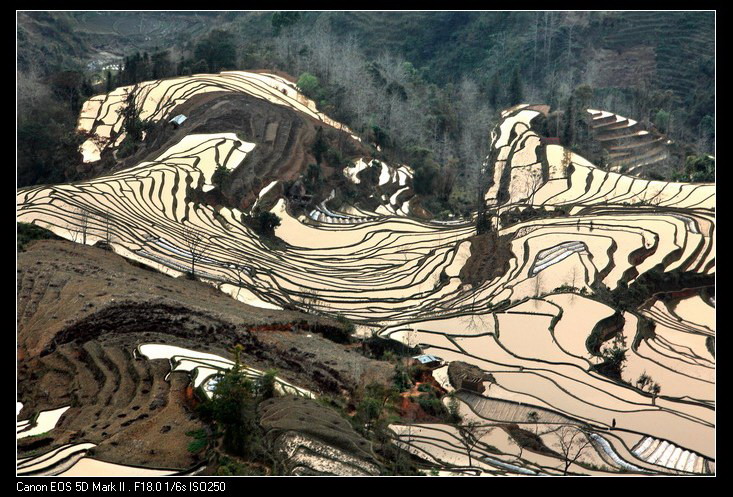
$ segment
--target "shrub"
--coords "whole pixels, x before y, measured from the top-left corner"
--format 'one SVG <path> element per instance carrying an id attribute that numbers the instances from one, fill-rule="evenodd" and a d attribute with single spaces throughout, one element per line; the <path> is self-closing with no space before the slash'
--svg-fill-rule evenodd
<path id="1" fill-rule="evenodd" d="M 346 333 L 350 336 L 355 332 L 355 326 L 349 319 L 339 313 L 336 317 L 336 319 L 343 327 Z"/>
<path id="2" fill-rule="evenodd" d="M 371 129 L 374 143 L 382 148 L 388 147 L 391 141 L 389 136 L 385 130 L 377 125 L 373 125 Z"/>
<path id="3" fill-rule="evenodd" d="M 319 328 L 319 330 L 323 336 L 323 337 L 336 343 L 347 344 L 351 342 L 351 336 L 354 330 L 353 325 L 349 326 L 344 326 L 340 327 L 330 326 L 323 326 Z"/>
<path id="4" fill-rule="evenodd" d="M 447 419 L 451 416 L 448 411 L 439 398 L 432 392 L 431 393 L 423 394 L 417 397 L 418 403 L 423 410 L 429 415 L 442 419 Z"/>
<path id="5" fill-rule="evenodd" d="M 220 164 L 216 169 L 212 176 L 212 180 L 213 184 L 217 186 L 221 192 L 228 183 L 230 178 L 231 172 L 224 164 Z"/>
<path id="6" fill-rule="evenodd" d="M 400 362 L 398 362 L 395 367 L 393 378 L 393 386 L 397 391 L 402 392 L 409 390 L 412 386 L 412 381 L 410 373 L 408 369 Z"/>
<path id="7" fill-rule="evenodd" d="M 274 397 L 276 394 L 276 379 L 277 371 L 272 369 L 266 371 L 262 377 L 258 380 L 257 391 L 260 397 L 264 400 Z"/>
<path id="8" fill-rule="evenodd" d="M 208 436 L 205 430 L 199 429 L 200 430 L 191 431 L 187 432 L 186 435 L 195 438 L 188 445 L 187 449 L 189 453 L 196 454 L 200 452 L 205 449 L 208 445 Z"/>
<path id="9" fill-rule="evenodd" d="M 275 228 L 280 225 L 281 221 L 279 217 L 269 211 L 261 211 L 257 210 L 252 216 L 243 216 L 242 221 L 259 235 L 266 238 L 275 238 Z"/>
<path id="10" fill-rule="evenodd" d="M 670 113 L 663 110 L 659 110 L 656 114 L 654 118 L 654 124 L 662 133 L 666 133 L 668 126 L 670 118 Z"/>
<path id="11" fill-rule="evenodd" d="M 297 82 L 297 86 L 300 91 L 306 96 L 314 100 L 316 100 L 320 91 L 320 84 L 318 78 L 311 73 L 305 72 L 299 78 Z"/>
<path id="12" fill-rule="evenodd" d="M 224 430 L 224 447 L 230 452 L 239 456 L 255 459 L 261 456 L 263 451 L 262 433 L 257 420 L 256 408 L 258 401 L 255 395 L 255 385 L 246 377 L 237 363 L 233 368 L 222 375 L 214 389 L 210 410 L 214 419 Z"/>

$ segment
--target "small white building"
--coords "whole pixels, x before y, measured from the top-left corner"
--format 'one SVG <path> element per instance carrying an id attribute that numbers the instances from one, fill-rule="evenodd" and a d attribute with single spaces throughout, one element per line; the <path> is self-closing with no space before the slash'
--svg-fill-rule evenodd
<path id="1" fill-rule="evenodd" d="M 412 359 L 418 362 L 423 365 L 430 367 L 439 367 L 442 363 L 442 359 L 438 357 L 430 355 L 422 354 L 423 355 L 414 356 Z"/>
<path id="2" fill-rule="evenodd" d="M 184 114 L 179 114 L 170 120 L 169 123 L 172 123 L 176 128 L 180 126 L 187 118 Z"/>

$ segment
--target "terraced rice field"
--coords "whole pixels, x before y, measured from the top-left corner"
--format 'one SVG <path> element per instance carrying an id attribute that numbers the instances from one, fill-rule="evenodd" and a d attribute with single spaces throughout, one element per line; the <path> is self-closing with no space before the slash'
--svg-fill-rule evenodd
<path id="1" fill-rule="evenodd" d="M 588 348 L 587 339 L 598 323 L 614 315 L 614 309 L 595 295 L 594 288 L 630 286 L 648 273 L 682 272 L 710 277 L 715 275 L 715 186 L 650 181 L 603 170 L 557 145 L 542 145 L 531 123 L 545 107 L 522 105 L 506 110 L 491 136 L 498 161 L 485 165 L 495 180 L 484 196 L 488 206 L 499 211 L 536 206 L 566 214 L 498 227 L 498 235 L 508 242 L 511 253 L 505 273 L 470 285 L 459 276 L 475 249 L 473 224 L 445 224 L 412 219 L 398 190 L 377 213 L 344 208 L 336 214 L 322 206 L 306 215 L 293 216 L 283 198 L 271 210 L 282 219 L 275 232 L 286 248 L 272 251 L 242 221 L 243 211 L 192 202 L 188 189 L 207 190 L 217 166 L 235 169 L 258 144 L 243 142 L 233 133 L 189 135 L 151 161 L 96 179 L 73 184 L 25 188 L 17 191 L 17 220 L 41 226 L 68 240 L 89 244 L 106 241 L 122 256 L 180 278 L 195 264 L 195 276 L 248 304 L 271 309 L 289 306 L 349 318 L 362 330 L 413 345 L 446 361 L 464 361 L 492 374 L 495 379 L 480 398 L 461 398 L 461 414 L 487 427 L 472 455 L 452 425 L 394 425 L 397 443 L 447 471 L 507 474 L 562 474 L 564 470 L 557 443 L 562 426 L 576 429 L 589 449 L 567 469 L 571 473 L 714 473 L 715 450 L 714 361 L 705 341 L 715 335 L 715 307 L 695 296 L 670 308 L 659 302 L 646 302 L 641 310 L 625 313 L 621 335 L 626 338 L 628 365 L 621 382 L 610 379 L 595 370 L 601 359 Z M 202 91 L 244 92 L 291 108 L 346 131 L 321 113 L 286 80 L 253 73 L 223 73 L 140 84 L 137 95 L 145 119 L 165 119 L 176 103 Z M 85 103 L 79 126 L 95 134 L 93 151 L 120 143 L 119 127 L 114 110 L 123 99 L 123 89 Z M 194 382 L 198 387 L 227 362 L 190 351 L 148 352 L 153 345 L 143 345 L 140 354 L 169 359 L 175 369 L 195 370 Z M 380 164 L 380 180 L 402 189 L 412 174 L 408 167 Z M 536 434 L 545 450 L 519 449 L 511 423 Z M 656 397 L 633 385 L 644 370 L 663 387 Z M 637 318 L 642 315 L 656 323 L 656 334 L 638 339 Z M 342 173 L 357 183 L 359 171 L 370 166 L 362 160 Z M 527 407 L 541 414 L 536 426 L 525 418 Z M 191 250 L 192 236 L 205 248 L 199 255 Z"/>
<path id="2" fill-rule="evenodd" d="M 90 457 L 86 457 L 86 453 L 96 445 L 89 443 L 66 445 L 40 456 L 20 459 L 17 462 L 17 474 L 29 476 L 62 476 L 66 477 L 81 476 L 162 476 L 182 474 L 174 470 L 164 470 L 114 464 L 98 460 Z"/>
<path id="3" fill-rule="evenodd" d="M 636 121 L 610 112 L 592 109 L 586 109 L 591 116 L 591 128 L 595 137 L 609 154 L 609 161 L 612 165 L 612 169 L 617 171 L 624 167 L 632 174 L 644 166 L 655 164 L 669 158 L 668 139 L 662 135 L 642 129 L 640 124 Z"/>
<path id="4" fill-rule="evenodd" d="M 231 71 L 218 74 L 200 74 L 192 76 L 140 83 L 134 86 L 122 86 L 109 93 L 92 98 L 84 103 L 77 128 L 82 132 L 89 133 L 91 137 L 81 146 L 86 162 L 94 162 L 100 159 L 101 151 L 108 147 L 118 146 L 125 137 L 123 126 L 124 119 L 121 112 L 125 106 L 128 98 L 132 98 L 140 112 L 140 119 L 153 122 L 173 118 L 172 111 L 176 106 L 196 95 L 213 92 L 224 92 L 243 93 L 279 105 L 290 107 L 310 117 L 350 133 L 349 129 L 317 111 L 315 103 L 298 92 L 294 83 L 276 75 L 238 71 Z"/>

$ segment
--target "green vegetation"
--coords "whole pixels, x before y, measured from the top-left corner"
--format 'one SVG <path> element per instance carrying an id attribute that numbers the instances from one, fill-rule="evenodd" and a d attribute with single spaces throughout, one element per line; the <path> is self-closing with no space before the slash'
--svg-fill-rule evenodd
<path id="1" fill-rule="evenodd" d="M 352 342 L 352 335 L 355 329 L 354 325 L 344 317 L 339 315 L 337 319 L 340 325 L 338 326 L 332 326 L 322 325 L 316 327 L 316 331 L 322 335 L 325 338 L 339 344 L 348 344 Z"/>
<path id="2" fill-rule="evenodd" d="M 657 383 L 644 371 L 639 377 L 636 381 L 636 387 L 640 390 L 644 391 L 645 390 L 652 394 L 652 401 L 654 405 L 657 397 L 661 391 L 661 386 Z"/>
<path id="3" fill-rule="evenodd" d="M 676 181 L 699 183 L 706 183 L 715 182 L 715 160 L 712 156 L 706 155 L 698 155 L 696 156 L 688 156 L 685 162 L 684 171 L 676 174 L 673 178 Z"/>
<path id="4" fill-rule="evenodd" d="M 195 438 L 189 445 L 189 451 L 199 453 L 207 447 L 214 448 L 216 440 L 221 440 L 221 446 L 225 454 L 238 458 L 240 462 L 252 467 L 272 462 L 274 455 L 264 436 L 264 431 L 258 423 L 257 407 L 260 402 L 274 396 L 274 371 L 269 371 L 255 382 L 245 375 L 240 358 L 243 347 L 238 345 L 234 348 L 235 364 L 231 369 L 220 375 L 213 391 L 212 399 L 202 403 L 197 410 L 203 418 L 210 421 L 214 429 L 212 436 L 206 436 L 205 432 L 196 432 L 189 434 Z M 224 464 L 223 471 L 238 474 L 239 465 Z"/>
<path id="5" fill-rule="evenodd" d="M 317 100 L 321 92 L 319 80 L 313 75 L 305 71 L 299 78 L 297 82 L 297 86 L 304 95 L 312 99 L 316 99 Z"/>
<path id="6" fill-rule="evenodd" d="M 442 402 L 440 398 L 432 388 L 428 388 L 428 392 L 422 394 L 417 397 L 417 401 L 421 409 L 430 416 L 441 419 L 449 419 L 453 416 L 451 414 Z"/>
<path id="7" fill-rule="evenodd" d="M 714 286 L 715 279 L 714 275 L 676 270 L 665 272 L 661 263 L 637 278 L 629 285 L 622 282 L 612 291 L 602 284 L 594 285 L 593 289 L 595 298 L 616 310 L 614 315 L 598 322 L 586 340 L 586 346 L 592 354 L 603 358 L 603 362 L 593 366 L 593 370 L 622 383 L 621 373 L 626 359 L 627 345 L 620 331 L 623 326 L 623 312 L 629 312 L 638 318 L 637 330 L 632 346 L 637 348 L 641 340 L 655 338 L 654 322 L 638 313 L 638 308 L 649 299 L 649 295 L 660 295 L 684 289 L 697 288 L 703 293 L 706 289 Z M 612 339 L 611 345 L 601 350 L 603 343 Z M 659 391 L 651 392 L 655 398 Z"/>
<path id="8" fill-rule="evenodd" d="M 328 143 L 325 138 L 323 131 L 323 127 L 318 127 L 315 140 L 311 147 L 311 151 L 316 159 L 317 164 L 320 165 L 322 160 L 329 149 Z"/>
<path id="9" fill-rule="evenodd" d="M 304 180 L 304 184 L 307 192 L 311 194 L 318 192 L 323 184 L 323 180 L 322 171 L 321 167 L 317 164 L 309 164 L 306 169 Z"/>
<path id="10" fill-rule="evenodd" d="M 715 356 L 715 337 L 710 336 L 706 338 L 705 344 L 707 349 L 714 358 Z"/>
<path id="11" fill-rule="evenodd" d="M 236 68 L 237 62 L 237 56 L 234 36 L 230 32 L 219 29 L 214 29 L 205 37 L 196 44 L 194 51 L 194 58 L 195 62 L 194 67 L 203 68 L 205 72 L 218 72 L 223 70 Z"/>
<path id="12" fill-rule="evenodd" d="M 271 369 L 264 372 L 263 376 L 262 376 L 257 384 L 257 394 L 264 400 L 270 399 L 276 395 L 276 382 L 277 370 Z"/>
<path id="13" fill-rule="evenodd" d="M 602 284 L 597 284 L 593 286 L 594 295 L 602 302 L 619 311 L 635 312 L 650 296 L 655 294 L 676 291 L 687 288 L 700 288 L 713 287 L 715 283 L 715 276 L 694 272 L 687 272 L 677 269 L 665 272 L 663 264 L 659 264 L 642 274 L 629 285 L 623 282 L 619 282 L 618 286 L 612 291 Z"/>
<path id="14" fill-rule="evenodd" d="M 611 343 L 611 346 L 606 348 L 601 351 L 600 355 L 603 359 L 602 363 L 594 365 L 591 369 L 610 378 L 620 382 L 623 381 L 621 376 L 626 358 L 626 353 L 628 350 L 624 338 L 622 334 L 617 334 Z"/>
<path id="15" fill-rule="evenodd" d="M 509 99 L 508 102 L 510 106 L 516 105 L 524 102 L 524 93 L 519 67 L 515 67 L 512 73 L 512 77 L 510 83 L 508 91 L 509 95 Z"/>
<path id="16" fill-rule="evenodd" d="M 255 208 L 251 215 L 242 214 L 242 222 L 260 236 L 260 240 L 272 249 L 277 249 L 281 247 L 283 242 L 275 236 L 275 228 L 280 225 L 281 220 L 277 215 L 272 212 Z"/>
<path id="17" fill-rule="evenodd" d="M 329 330 L 323 333 L 324 337 L 329 339 L 337 343 L 347 344 L 352 341 L 352 336 L 356 330 L 355 326 L 351 321 L 341 314 L 337 314 L 336 319 L 340 326 L 338 327 L 325 327 Z"/>
<path id="18" fill-rule="evenodd" d="M 530 450 L 541 454 L 550 455 L 554 455 L 555 453 L 545 445 L 541 437 L 537 434 L 522 428 L 517 424 L 508 424 L 503 427 L 517 444 L 521 448 Z"/>
<path id="19" fill-rule="evenodd" d="M 500 216 L 501 225 L 505 227 L 522 222 L 532 221 L 530 220 L 556 217 L 564 217 L 568 214 L 562 209 L 557 209 L 549 210 L 542 206 L 538 207 L 530 206 L 522 210 L 518 209 L 510 209 L 501 212 Z"/>
<path id="20" fill-rule="evenodd" d="M 125 158 L 135 153 L 143 140 L 144 134 L 148 132 L 153 128 L 154 124 L 149 121 L 143 121 L 140 117 L 140 110 L 136 104 L 137 92 L 133 89 L 127 96 L 125 105 L 121 111 L 123 118 L 122 126 L 123 131 L 126 135 L 118 150 L 117 155 L 118 158 Z"/>
<path id="21" fill-rule="evenodd" d="M 355 414 L 352 421 L 356 429 L 361 432 L 364 436 L 369 437 L 380 422 L 385 420 L 389 402 L 394 400 L 398 394 L 398 390 L 392 387 L 388 387 L 379 383 L 372 383 L 367 385 L 357 405 Z M 387 428 L 382 425 L 380 429 Z"/>
<path id="22" fill-rule="evenodd" d="M 363 354 L 369 357 L 379 360 L 389 360 L 414 356 L 420 353 L 419 347 L 410 347 L 402 343 L 395 340 L 387 339 L 374 335 L 361 341 L 361 349 Z"/>
<path id="23" fill-rule="evenodd" d="M 255 384 L 244 375 L 239 366 L 235 366 L 221 377 L 214 390 L 211 408 L 213 419 L 223 430 L 223 440 L 225 449 L 239 456 L 255 459 L 262 456 L 262 433 L 257 423 L 256 406 L 258 402 Z"/>
<path id="24" fill-rule="evenodd" d="M 113 88 L 123 85 L 128 85 L 152 79 L 164 78 L 179 75 L 178 69 L 170 58 L 170 51 L 166 50 L 154 52 L 151 56 L 146 52 L 140 53 L 139 51 L 129 56 L 125 57 L 121 70 L 115 74 L 108 70 L 105 76 L 105 88 Z"/>
<path id="25" fill-rule="evenodd" d="M 642 315 L 637 315 L 637 330 L 632 347 L 633 349 L 637 349 L 640 344 L 642 340 L 653 339 L 656 335 L 655 333 L 656 323 L 652 320 Z"/>
<path id="26" fill-rule="evenodd" d="M 193 454 L 197 454 L 203 451 L 209 444 L 209 439 L 207 431 L 204 429 L 199 429 L 201 430 L 190 431 L 185 434 L 193 439 L 189 444 L 187 448 L 188 451 Z"/>
<path id="27" fill-rule="evenodd" d="M 301 14 L 298 12 L 287 11 L 285 12 L 275 12 L 272 16 L 271 23 L 274 35 L 278 36 L 283 28 L 290 26 L 296 23 L 301 18 Z"/>
<path id="28" fill-rule="evenodd" d="M 244 464 L 230 457 L 222 456 L 219 460 L 216 474 L 219 476 L 260 476 L 264 474 L 260 468 Z"/>
<path id="29" fill-rule="evenodd" d="M 393 386 L 397 391 L 402 392 L 409 390 L 412 386 L 416 371 L 414 367 L 411 368 L 406 366 L 403 362 L 398 360 L 395 365 L 395 369 L 393 377 Z"/>
<path id="30" fill-rule="evenodd" d="M 428 196 L 432 194 L 435 189 L 435 184 L 439 173 L 438 168 L 432 165 L 425 165 L 416 169 L 413 180 L 413 188 L 416 194 Z"/>
<path id="31" fill-rule="evenodd" d="M 231 175 L 231 171 L 223 164 L 221 164 L 216 167 L 215 171 L 212 176 L 212 181 L 215 186 L 222 192 L 229 184 Z"/>
<path id="32" fill-rule="evenodd" d="M 553 293 L 577 293 L 583 295 L 587 295 L 588 291 L 585 287 L 579 288 L 567 284 L 563 284 L 553 290 Z"/>
<path id="33" fill-rule="evenodd" d="M 186 433 L 193 438 L 188 447 L 189 452 L 204 455 L 216 463 L 218 475 L 277 474 L 285 467 L 260 422 L 259 413 L 260 404 L 277 395 L 275 388 L 276 370 L 269 370 L 257 380 L 248 379 L 244 373 L 240 357 L 244 349 L 240 344 L 234 348 L 235 365 L 220 376 L 213 390 L 212 400 L 203 400 L 197 411 L 211 425 L 211 430 L 199 430 Z M 346 398 L 322 396 L 318 402 L 337 412 L 348 421 L 373 444 L 384 474 L 418 474 L 415 466 L 408 454 L 393 445 L 388 425 L 396 419 L 395 414 L 399 399 L 399 390 L 393 385 L 371 383 L 356 393 L 353 399 L 355 408 L 352 416 L 346 414 Z M 322 436 L 326 433 L 317 430 Z"/>

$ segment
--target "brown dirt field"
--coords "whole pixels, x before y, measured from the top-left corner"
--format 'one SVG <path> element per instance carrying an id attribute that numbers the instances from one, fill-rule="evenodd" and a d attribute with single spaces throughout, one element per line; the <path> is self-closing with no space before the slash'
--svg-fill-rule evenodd
<path id="1" fill-rule="evenodd" d="M 459 274 L 462 283 L 476 286 L 484 282 L 506 273 L 509 267 L 509 261 L 513 256 L 509 237 L 498 237 L 494 232 L 490 232 L 468 238 L 471 244 L 471 254 L 462 268 Z"/>
<path id="2" fill-rule="evenodd" d="M 158 331 L 150 327 L 167 325 L 170 333 L 183 337 L 194 338 L 202 336 L 204 332 L 214 331 L 228 338 L 224 346 L 240 338 L 240 328 L 265 324 L 307 321 L 335 324 L 335 321 L 314 318 L 300 312 L 268 310 L 249 306 L 234 300 L 208 284 L 170 277 L 154 271 L 135 266 L 116 254 L 98 248 L 57 240 L 39 240 L 29 245 L 26 251 L 18 254 L 17 282 L 18 314 L 18 342 L 20 353 L 34 358 L 49 347 L 55 339 L 73 326 L 79 331 L 90 328 L 83 323 L 104 325 L 106 319 L 120 319 L 127 309 L 135 308 L 137 316 L 124 321 L 126 331 Z M 191 316 L 185 320 L 171 318 L 186 311 Z M 101 327 L 90 331 L 98 335 L 111 330 Z M 106 324 L 121 327 L 121 321 L 112 321 Z M 175 327 L 165 321 L 178 322 Z"/>
<path id="3" fill-rule="evenodd" d="M 139 267 L 108 251 L 58 240 L 37 240 L 18 255 L 18 398 L 26 407 L 21 415 L 22 420 L 41 410 L 71 406 L 48 436 L 19 441 L 20 457 L 48 451 L 67 442 L 95 442 L 94 456 L 113 463 L 146 465 L 152 467 L 189 468 L 198 461 L 186 448 L 192 439 L 184 434 L 203 427 L 194 414 L 187 373 L 174 373 L 165 381 L 170 368 L 168 361 L 133 357 L 135 348 L 144 342 L 165 343 L 233 358 L 230 350 L 237 342 L 244 345 L 243 363 L 259 369 L 277 369 L 280 377 L 312 391 L 349 394 L 365 382 L 390 380 L 392 368 L 388 363 L 368 359 L 315 333 L 338 324 L 328 319 L 291 311 L 278 311 L 255 308 L 237 302 L 213 287 L 199 282 L 174 278 Z"/>

